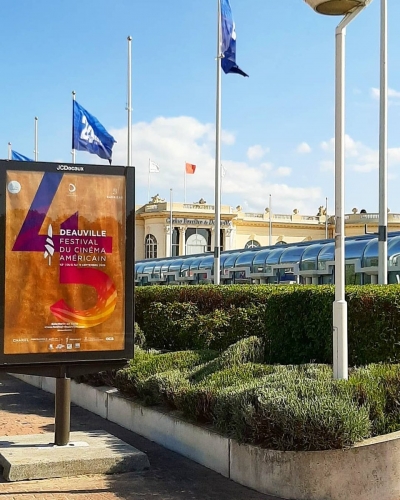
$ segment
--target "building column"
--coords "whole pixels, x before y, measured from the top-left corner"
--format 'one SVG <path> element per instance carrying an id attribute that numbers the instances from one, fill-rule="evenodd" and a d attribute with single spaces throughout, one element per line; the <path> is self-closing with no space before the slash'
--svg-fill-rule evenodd
<path id="1" fill-rule="evenodd" d="M 182 226 L 178 228 L 179 230 L 179 255 L 183 256 L 186 255 L 186 240 L 185 242 L 186 227 L 182 227 Z"/>
<path id="2" fill-rule="evenodd" d="M 224 244 L 223 245 L 224 250 L 228 250 L 232 249 L 232 245 L 231 238 L 233 230 L 232 228 L 225 228 L 227 229 L 223 229 L 224 240 Z"/>
<path id="3" fill-rule="evenodd" d="M 214 252 L 215 244 L 215 228 L 214 226 L 210 228 L 211 230 L 211 252 Z"/>

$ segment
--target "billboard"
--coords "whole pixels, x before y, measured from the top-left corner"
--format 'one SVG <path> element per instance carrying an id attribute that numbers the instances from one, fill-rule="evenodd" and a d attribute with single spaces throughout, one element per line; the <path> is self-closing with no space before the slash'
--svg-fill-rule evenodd
<path id="1" fill-rule="evenodd" d="M 133 226 L 126 221 L 134 219 L 133 180 L 133 168 L 61 164 L 29 163 L 5 161 L 0 163 L 2 188 L 0 193 L 4 220 L 2 224 L 3 252 L 2 259 L 4 288 L 2 292 L 1 343 L 0 362 L 25 363 L 65 361 L 69 362 L 130 357 L 133 343 Z"/>

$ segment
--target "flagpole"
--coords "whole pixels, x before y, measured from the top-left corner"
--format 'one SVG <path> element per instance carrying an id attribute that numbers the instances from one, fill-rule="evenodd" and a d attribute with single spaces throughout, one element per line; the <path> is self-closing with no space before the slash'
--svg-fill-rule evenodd
<path id="1" fill-rule="evenodd" d="M 220 185 L 220 201 L 222 205 L 222 197 L 223 181 L 224 176 L 223 173 L 223 168 L 221 163 L 220 170 L 221 168 L 221 172 L 220 176 L 221 174 L 220 180 L 221 178 Z"/>
<path id="2" fill-rule="evenodd" d="M 37 162 L 38 160 L 38 117 L 35 117 L 34 126 L 34 161 Z"/>
<path id="3" fill-rule="evenodd" d="M 127 36 L 128 44 L 128 97 L 127 101 L 128 123 L 127 142 L 128 140 L 127 153 L 127 165 L 130 166 L 132 165 L 132 105 L 132 94 L 131 75 L 132 71 L 131 62 L 131 48 L 132 36 Z"/>
<path id="4" fill-rule="evenodd" d="M 221 9 L 220 0 L 217 0 L 217 13 L 218 17 L 217 28 L 217 53 L 216 62 L 217 66 L 216 85 L 216 136 L 215 159 L 215 224 L 214 259 L 214 284 L 219 285 L 220 283 L 220 201 L 220 180 L 221 176 L 220 165 L 221 161 L 220 146 L 221 124 L 221 61 L 222 57 L 221 50 Z"/>
<path id="5" fill-rule="evenodd" d="M 148 203 L 150 199 L 150 164 L 151 160 L 149 157 L 148 173 Z"/>
<path id="6" fill-rule="evenodd" d="M 72 149 L 71 153 L 72 157 L 72 163 L 75 164 L 76 162 L 76 151 L 73 146 L 74 146 L 74 102 L 76 98 L 76 92 L 74 91 L 72 91 L 73 106 L 72 111 L 73 111 L 72 116 Z"/>
<path id="7" fill-rule="evenodd" d="M 272 207 L 272 196 L 270 193 L 269 198 L 269 246 L 272 246 L 272 211 L 271 213 Z"/>
<path id="8" fill-rule="evenodd" d="M 326 196 L 325 218 L 325 239 L 328 239 L 328 199 Z"/>
<path id="9" fill-rule="evenodd" d="M 12 158 L 12 146 L 11 142 L 8 142 L 8 160 L 11 160 Z"/>
<path id="10" fill-rule="evenodd" d="M 173 190 L 174 189 L 170 188 L 170 257 L 174 256 L 173 255 Z"/>
<path id="11" fill-rule="evenodd" d="M 186 163 L 185 161 L 184 172 L 184 203 L 186 203 Z"/>

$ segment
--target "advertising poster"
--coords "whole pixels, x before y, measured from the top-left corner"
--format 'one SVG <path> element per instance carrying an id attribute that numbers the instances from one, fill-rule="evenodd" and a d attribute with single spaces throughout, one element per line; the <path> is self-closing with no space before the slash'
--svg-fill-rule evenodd
<path id="1" fill-rule="evenodd" d="M 4 355 L 44 353 L 48 356 L 54 353 L 86 353 L 94 351 L 124 351 L 125 333 L 125 262 L 126 180 L 124 175 L 87 174 L 73 171 L 80 168 L 59 166 L 55 171 L 36 171 L 6 170 L 5 206 L 6 210 L 5 229 Z"/>

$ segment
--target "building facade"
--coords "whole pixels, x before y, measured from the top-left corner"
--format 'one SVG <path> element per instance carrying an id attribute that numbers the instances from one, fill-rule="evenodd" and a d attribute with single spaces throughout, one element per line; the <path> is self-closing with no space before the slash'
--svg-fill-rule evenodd
<path id="1" fill-rule="evenodd" d="M 196 203 L 175 203 L 171 206 L 157 195 L 146 205 L 136 207 L 136 235 L 135 260 L 168 257 L 187 255 L 209 252 L 214 250 L 214 205 L 207 204 L 203 199 Z M 245 213 L 239 205 L 235 208 L 224 204 L 221 208 L 221 250 L 230 250 L 325 239 L 334 237 L 334 217 L 326 216 L 324 207 L 319 207 L 315 215 L 302 215 L 295 208 L 292 214 L 274 214 L 267 209 L 262 213 Z M 378 214 L 353 209 L 352 214 L 346 215 L 345 224 L 346 236 L 355 236 L 378 231 Z M 400 214 L 388 213 L 388 231 L 400 231 Z M 170 221 L 172 208 L 172 225 Z"/>

